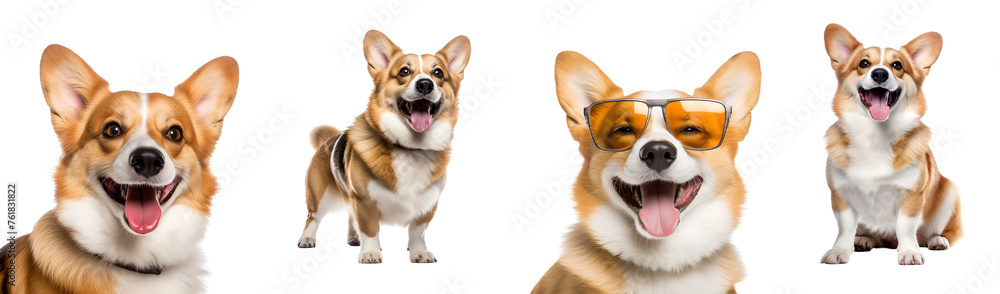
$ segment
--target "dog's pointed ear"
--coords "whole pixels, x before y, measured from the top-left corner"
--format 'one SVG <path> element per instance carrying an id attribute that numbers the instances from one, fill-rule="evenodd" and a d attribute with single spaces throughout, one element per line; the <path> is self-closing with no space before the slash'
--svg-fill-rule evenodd
<path id="1" fill-rule="evenodd" d="M 928 32 L 917 37 L 902 47 L 904 54 L 908 54 L 913 62 L 916 69 L 925 75 L 929 72 L 930 68 L 936 61 L 942 49 L 943 41 L 941 35 L 935 32 Z"/>
<path id="2" fill-rule="evenodd" d="M 207 140 L 213 144 L 220 136 L 224 118 L 234 102 L 239 80 L 239 69 L 235 58 L 224 56 L 213 59 L 194 72 L 189 78 L 175 88 L 174 97 L 188 102 L 194 112 L 195 124 L 201 126 L 203 130 L 208 130 Z"/>
<path id="3" fill-rule="evenodd" d="M 695 96 L 720 100 L 732 107 L 731 124 L 749 121 L 751 111 L 757 103 L 760 94 L 761 72 L 759 59 L 755 53 L 746 50 L 733 56 L 717 70 L 701 88 L 696 89 Z"/>
<path id="4" fill-rule="evenodd" d="M 460 35 L 452 40 L 436 53 L 436 56 L 446 61 L 448 70 L 460 80 L 464 78 L 464 70 L 470 60 L 471 50 L 471 45 L 469 40 L 465 35 Z"/>
<path id="5" fill-rule="evenodd" d="M 831 60 L 831 65 L 834 70 L 839 70 L 842 66 L 848 62 L 850 57 L 854 51 L 862 46 L 848 30 L 838 24 L 832 23 L 826 27 L 824 35 L 826 49 Z"/>
<path id="6" fill-rule="evenodd" d="M 50 109 L 52 125 L 65 149 L 71 145 L 73 140 L 68 140 L 78 132 L 77 128 L 82 120 L 88 105 L 94 102 L 98 96 L 109 94 L 108 83 L 102 78 L 81 58 L 68 48 L 55 44 L 51 44 L 43 52 L 40 64 L 40 77 L 43 95 Z"/>
<path id="7" fill-rule="evenodd" d="M 382 33 L 376 30 L 369 30 L 366 34 L 363 41 L 364 55 L 368 63 L 368 70 L 372 77 L 376 77 L 389 67 L 389 62 L 398 54 L 402 54 L 402 50 L 398 47 L 386 36 Z"/>
<path id="8" fill-rule="evenodd" d="M 597 101 L 610 97 L 622 97 L 622 89 L 615 85 L 597 65 L 579 53 L 571 51 L 565 51 L 558 54 L 555 64 L 555 76 L 557 97 L 561 106 L 566 113 L 568 127 L 572 130 L 579 126 L 586 127 L 586 121 L 584 117 L 584 108 Z"/>

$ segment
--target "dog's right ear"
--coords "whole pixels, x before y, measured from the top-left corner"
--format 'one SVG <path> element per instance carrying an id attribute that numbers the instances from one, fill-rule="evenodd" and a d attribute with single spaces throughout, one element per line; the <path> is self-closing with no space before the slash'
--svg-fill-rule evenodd
<path id="1" fill-rule="evenodd" d="M 850 57 L 854 51 L 862 46 L 847 29 L 835 23 L 831 23 L 826 28 L 824 36 L 826 49 L 831 60 L 831 65 L 833 69 L 839 72 L 841 67 L 848 62 Z"/>
<path id="2" fill-rule="evenodd" d="M 621 88 L 615 85 L 596 64 L 577 52 L 569 51 L 564 51 L 557 56 L 555 66 L 555 76 L 557 97 L 561 106 L 567 115 L 567 124 L 572 133 L 578 127 L 587 128 L 584 116 L 584 108 L 589 106 L 593 103 L 611 97 L 623 97 Z"/>
<path id="3" fill-rule="evenodd" d="M 373 78 L 378 76 L 387 69 L 391 60 L 398 54 L 402 54 L 402 50 L 398 47 L 386 36 L 382 33 L 376 30 L 371 30 L 366 33 L 363 43 L 364 54 L 368 64 L 368 70 Z"/>
<path id="4" fill-rule="evenodd" d="M 94 102 L 95 98 L 103 94 L 110 93 L 107 82 L 102 78 L 81 58 L 68 48 L 55 44 L 51 44 L 43 51 L 40 66 L 40 77 L 43 95 L 50 109 L 52 125 L 59 138 L 64 150 L 70 150 L 75 140 L 69 139 L 78 137 L 78 127 L 82 120 L 88 105 Z"/>

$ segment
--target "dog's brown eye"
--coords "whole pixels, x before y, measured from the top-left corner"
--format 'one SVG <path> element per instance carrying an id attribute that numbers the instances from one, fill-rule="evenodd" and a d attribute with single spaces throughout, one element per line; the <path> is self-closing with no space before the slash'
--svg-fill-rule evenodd
<path id="1" fill-rule="evenodd" d="M 902 69 L 902 65 L 901 62 L 897 61 L 896 61 L 891 64 L 892 68 L 896 70 L 900 70 Z"/>
<path id="2" fill-rule="evenodd" d="M 183 137 L 182 131 L 180 127 L 178 126 L 172 126 L 166 131 L 165 136 L 169 139 L 173 141 L 180 141 Z"/>
<path id="3" fill-rule="evenodd" d="M 860 61 L 859 66 L 861 68 L 868 68 L 870 66 L 870 62 L 866 59 L 864 59 Z"/>
<path id="4" fill-rule="evenodd" d="M 412 73 L 408 67 L 404 67 L 402 68 L 401 68 L 398 74 L 403 77 L 408 76 Z"/>
<path id="5" fill-rule="evenodd" d="M 622 126 L 613 130 L 612 133 L 617 134 L 626 134 L 624 135 L 630 134 L 634 134 L 634 132 L 632 128 L 628 126 Z"/>
<path id="6" fill-rule="evenodd" d="M 696 134 L 702 132 L 702 130 L 696 127 L 690 126 L 688 126 L 681 129 L 680 133 L 685 134 Z"/>
<path id="7" fill-rule="evenodd" d="M 443 78 L 444 76 L 443 71 L 440 69 L 436 69 L 433 71 L 433 75 L 438 78 Z"/>
<path id="8" fill-rule="evenodd" d="M 122 134 L 122 129 L 120 125 L 116 122 L 110 122 L 104 126 L 103 135 L 109 138 L 113 138 L 118 136 Z"/>

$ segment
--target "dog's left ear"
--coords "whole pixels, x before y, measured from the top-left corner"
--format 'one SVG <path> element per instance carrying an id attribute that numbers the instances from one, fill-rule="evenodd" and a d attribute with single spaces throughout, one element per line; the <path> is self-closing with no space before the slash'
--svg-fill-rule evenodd
<path id="1" fill-rule="evenodd" d="M 220 137 L 224 118 L 235 99 L 239 77 L 239 71 L 237 61 L 228 55 L 211 60 L 196 71 L 185 81 L 175 88 L 175 98 L 186 100 L 194 111 L 194 119 L 196 124 L 208 131 L 207 137 L 210 147 Z"/>
<path id="2" fill-rule="evenodd" d="M 376 30 L 371 30 L 366 33 L 363 41 L 364 55 L 368 63 L 368 71 L 373 78 L 381 77 L 383 71 L 388 68 L 392 59 L 397 55 L 402 54 L 402 50 L 397 46 L 386 36 L 382 33 Z"/>
<path id="3" fill-rule="evenodd" d="M 695 90 L 695 97 L 700 97 L 720 100 L 732 107 L 731 124 L 749 121 L 751 111 L 757 103 L 760 92 L 761 76 L 760 63 L 756 53 L 745 51 L 732 56 L 726 63 L 722 65 L 702 87 Z"/>
<path id="4" fill-rule="evenodd" d="M 460 35 L 452 40 L 436 53 L 436 56 L 446 61 L 449 71 L 460 79 L 464 79 L 464 70 L 470 60 L 471 46 L 469 39 L 465 35 Z"/>
<path id="5" fill-rule="evenodd" d="M 943 41 L 941 35 L 935 32 L 928 32 L 917 37 L 902 47 L 903 53 L 909 55 L 916 69 L 925 75 L 929 72 L 930 68 L 936 61 L 942 49 Z"/>
<path id="6" fill-rule="evenodd" d="M 79 127 L 88 107 L 97 99 L 110 93 L 107 82 L 96 73 L 82 58 L 66 47 L 56 44 L 51 44 L 43 51 L 40 66 L 40 79 L 44 97 L 50 109 L 52 124 L 65 152 L 70 153 L 74 148 L 81 131 Z"/>
<path id="7" fill-rule="evenodd" d="M 850 56 L 853 55 L 853 52 L 862 48 L 862 44 L 844 27 L 834 23 L 830 23 L 826 28 L 824 34 L 825 46 L 831 61 L 831 66 L 838 74 L 845 69 L 844 66 L 850 62 Z"/>

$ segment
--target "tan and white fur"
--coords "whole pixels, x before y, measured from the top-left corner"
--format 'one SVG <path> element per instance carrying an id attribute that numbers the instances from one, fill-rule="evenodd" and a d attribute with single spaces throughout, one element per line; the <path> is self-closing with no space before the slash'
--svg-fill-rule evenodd
<path id="1" fill-rule="evenodd" d="M 7 277 L 15 279 L 13 288 L 4 283 L 3 293 L 203 293 L 203 257 L 198 244 L 203 238 L 208 220 L 211 200 L 217 189 L 215 179 L 209 171 L 209 159 L 221 132 L 223 119 L 234 101 L 238 80 L 238 67 L 234 58 L 222 57 L 210 61 L 177 87 L 172 97 L 159 93 L 111 92 L 107 82 L 76 54 L 61 45 L 50 45 L 43 53 L 41 63 L 41 80 L 44 97 L 51 111 L 51 122 L 61 144 L 63 152 L 54 176 L 56 207 L 38 221 L 32 233 L 18 238 L 15 244 L 16 277 Z M 9 262 L 5 247 L 4 264 Z"/>
<path id="2" fill-rule="evenodd" d="M 918 265 L 926 262 L 920 246 L 935 250 L 948 250 L 962 235 L 959 197 L 956 185 L 940 174 L 928 144 L 931 137 L 931 130 L 920 121 L 927 108 L 921 86 L 941 51 L 942 39 L 938 33 L 930 32 L 919 36 L 900 48 L 864 47 L 841 25 L 831 24 L 825 30 L 826 48 L 839 83 L 833 105 L 838 121 L 831 126 L 826 134 L 828 158 L 827 165 L 827 179 L 832 195 L 832 206 L 840 230 L 833 246 L 821 259 L 822 263 L 833 264 L 847 263 L 853 251 L 868 251 L 874 248 L 897 248 L 897 262 L 902 265 Z"/>
<path id="3" fill-rule="evenodd" d="M 750 111 L 756 105 L 760 91 L 760 69 L 758 57 L 752 52 L 739 53 L 722 65 L 706 83 L 691 94 L 675 90 L 636 92 L 626 95 L 593 62 L 576 52 L 566 51 L 558 55 L 555 66 L 556 89 L 559 102 L 565 112 L 570 133 L 578 143 L 584 162 L 573 189 L 573 195 L 580 220 L 566 237 L 564 254 L 539 281 L 532 292 L 536 294 L 553 293 L 735 293 L 735 284 L 742 279 L 744 272 L 738 253 L 728 240 L 739 221 L 745 194 L 743 182 L 735 167 L 734 159 L 738 146 L 747 133 L 750 122 Z M 666 127 L 661 109 L 654 109 L 646 130 L 629 151 L 605 152 L 594 145 L 582 110 L 596 101 L 618 98 L 676 98 L 696 97 L 720 100 L 732 107 L 733 113 L 724 141 L 719 148 L 706 151 L 692 151 L 685 149 Z M 700 189 L 681 213 L 678 227 L 667 237 L 654 237 L 645 229 L 637 211 L 626 203 L 615 187 L 616 179 L 628 185 L 637 186 L 659 181 L 678 183 L 700 182 Z M 641 147 L 653 143 L 670 144 L 677 148 L 676 158 L 666 169 L 654 170 L 640 159 Z"/>
<path id="4" fill-rule="evenodd" d="M 363 45 L 369 71 L 375 85 L 366 111 L 357 117 L 353 125 L 345 131 L 347 138 L 343 159 L 333 158 L 333 148 L 341 131 L 329 126 L 319 126 L 312 132 L 311 141 L 316 151 L 308 168 L 306 182 L 306 200 L 308 215 L 298 246 L 304 248 L 316 247 L 316 233 L 321 220 L 331 210 L 346 205 L 350 214 L 348 244 L 361 247 L 358 259 L 360 263 L 382 263 L 379 235 L 381 223 L 408 226 L 410 261 L 416 263 L 434 263 L 438 258 L 425 246 L 424 233 L 435 212 L 438 200 L 446 182 L 446 168 L 450 158 L 453 130 L 458 118 L 458 92 L 471 51 L 469 39 L 462 35 L 455 38 L 435 54 L 406 54 L 383 34 L 373 30 L 366 34 Z M 342 183 L 336 179 L 333 161 L 342 160 L 345 171 Z"/>

